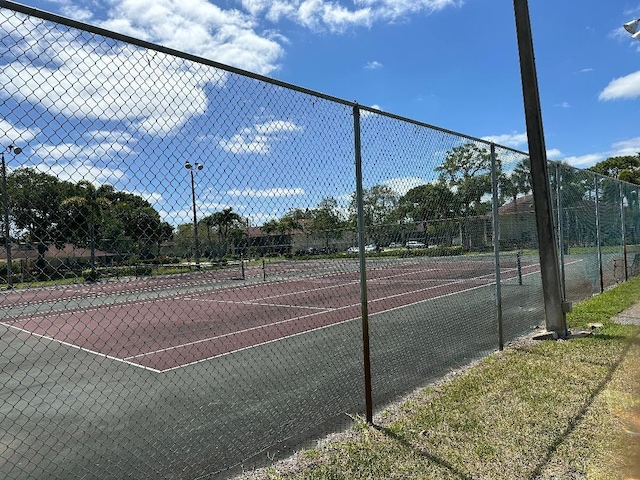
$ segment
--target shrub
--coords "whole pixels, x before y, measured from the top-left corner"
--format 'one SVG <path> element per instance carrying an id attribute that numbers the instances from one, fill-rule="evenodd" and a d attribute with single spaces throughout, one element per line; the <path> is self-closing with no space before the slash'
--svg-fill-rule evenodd
<path id="1" fill-rule="evenodd" d="M 87 269 L 83 270 L 82 275 L 86 281 L 94 282 L 97 281 L 100 276 L 100 275 L 97 269 Z"/>

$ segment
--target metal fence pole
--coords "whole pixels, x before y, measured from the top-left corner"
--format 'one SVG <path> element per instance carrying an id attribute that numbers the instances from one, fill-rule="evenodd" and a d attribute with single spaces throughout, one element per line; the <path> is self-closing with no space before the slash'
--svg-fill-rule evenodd
<path id="1" fill-rule="evenodd" d="M 493 228 L 493 236 L 495 263 L 496 295 L 496 314 L 498 333 L 498 344 L 500 352 L 504 349 L 503 330 L 503 325 L 501 287 L 500 260 L 500 248 L 499 244 L 500 236 L 498 209 L 498 185 L 497 162 L 495 148 L 495 144 L 490 144 L 491 162 L 491 172 L 492 190 L 493 196 L 492 200 Z"/>
<path id="2" fill-rule="evenodd" d="M 13 289 L 13 272 L 11 243 L 10 232 L 10 222 L 8 196 L 7 175 L 7 170 L 4 153 L 4 150 L 1 154 L 1 164 L 2 186 L 2 195 L 4 218 L 4 230 L 6 254 L 6 260 L 7 274 L 6 278 L 7 284 L 7 289 Z"/>
<path id="3" fill-rule="evenodd" d="M 599 272 L 600 292 L 602 293 L 604 290 L 603 267 L 602 252 L 601 234 L 600 215 L 599 187 L 598 175 L 594 175 L 595 188 L 595 192 L 596 222 L 596 229 L 597 251 L 598 258 Z"/>
<path id="4" fill-rule="evenodd" d="M 364 252 L 365 240 L 363 196 L 361 143 L 360 130 L 360 113 L 358 105 L 353 106 L 354 128 L 355 165 L 356 183 L 357 223 L 357 228 L 359 251 L 359 266 L 362 322 L 363 350 L 366 419 L 367 423 L 372 424 L 373 420 L 372 381 L 371 376 L 370 346 L 368 317 L 368 308 L 365 251 Z"/>
<path id="5" fill-rule="evenodd" d="M 563 212 L 562 185 L 561 164 L 559 162 L 555 164 L 556 176 L 556 193 L 557 211 L 558 233 L 558 243 L 560 263 L 560 281 L 562 294 L 562 298 L 566 300 L 565 267 L 564 253 L 565 248 Z"/>
<path id="6" fill-rule="evenodd" d="M 628 269 L 627 256 L 626 237 L 626 233 L 624 205 L 624 191 L 623 184 L 624 183 L 620 182 L 620 201 L 621 229 L 621 233 L 623 249 L 623 261 L 624 275 L 625 281 L 628 281 Z"/>
<path id="7" fill-rule="evenodd" d="M 531 166 L 531 180 L 535 210 L 542 284 L 547 330 L 554 332 L 563 337 L 567 336 L 566 313 L 570 307 L 562 298 L 552 207 L 541 111 L 529 13 L 527 0 L 514 0 L 514 6 L 525 114 Z"/>

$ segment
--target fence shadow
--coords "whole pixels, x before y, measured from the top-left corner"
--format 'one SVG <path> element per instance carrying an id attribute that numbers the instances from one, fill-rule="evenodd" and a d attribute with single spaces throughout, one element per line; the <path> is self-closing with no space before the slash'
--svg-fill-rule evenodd
<path id="1" fill-rule="evenodd" d="M 559 447 L 569 438 L 576 428 L 584 419 L 588 411 L 592 406 L 596 398 L 603 392 L 605 388 L 611 381 L 613 376 L 627 356 L 632 346 L 639 343 L 638 333 L 631 338 L 607 335 L 600 335 L 592 337 L 597 339 L 608 340 L 614 339 L 619 340 L 626 340 L 626 344 L 623 351 L 616 361 L 609 368 L 607 373 L 590 395 L 582 407 L 570 421 L 566 428 L 549 447 L 546 454 L 529 477 L 532 480 L 539 478 L 543 470 L 551 461 Z"/>
<path id="2" fill-rule="evenodd" d="M 471 475 L 460 470 L 444 459 L 430 453 L 421 448 L 414 445 L 404 438 L 398 435 L 389 429 L 381 426 L 373 425 L 376 429 L 400 444 L 404 447 L 413 451 L 420 456 L 442 468 L 446 469 L 457 478 L 461 480 L 472 480 L 473 478 Z"/>

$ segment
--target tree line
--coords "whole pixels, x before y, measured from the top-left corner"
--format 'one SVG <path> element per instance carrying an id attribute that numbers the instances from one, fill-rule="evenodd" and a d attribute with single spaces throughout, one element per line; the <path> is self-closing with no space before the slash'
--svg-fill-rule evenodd
<path id="1" fill-rule="evenodd" d="M 465 250 L 482 246 L 485 223 L 477 221 L 490 215 L 492 207 L 491 156 L 488 149 L 469 143 L 451 149 L 446 154 L 443 162 L 434 169 L 438 174 L 437 181 L 417 186 L 400 195 L 387 185 L 381 183 L 363 191 L 363 207 L 366 241 L 380 245 L 396 241 L 419 240 L 426 244 L 432 239 L 442 245 L 450 246 L 455 235 Z M 576 169 L 565 163 L 558 163 L 560 169 L 550 168 L 550 178 L 553 201 L 557 201 L 558 191 L 562 197 L 562 219 L 565 223 L 565 237 L 568 242 L 585 245 L 595 241 L 595 173 L 606 178 L 599 183 L 602 233 L 605 243 L 619 242 L 621 194 L 627 209 L 626 219 L 632 241 L 638 240 L 640 217 L 638 205 L 638 191 L 630 187 L 640 183 L 640 152 L 637 156 L 611 157 L 584 171 Z M 266 233 L 289 234 L 302 231 L 307 235 L 321 236 L 323 242 L 327 248 L 330 240 L 342 238 L 344 231 L 355 232 L 357 219 L 356 199 L 354 193 L 346 212 L 338 206 L 338 202 L 332 197 L 325 198 L 315 209 L 292 209 L 280 218 L 265 223 L 261 229 Z M 498 157 L 495 162 L 498 172 L 499 206 L 512 203 L 514 212 L 517 216 L 522 198 L 531 193 L 530 160 L 525 157 L 507 172 L 502 171 L 502 160 Z M 522 243 L 535 237 L 535 225 L 530 225 L 530 232 L 522 232 Z M 629 183 L 626 193 L 612 177 Z"/>
<path id="2" fill-rule="evenodd" d="M 133 255 L 146 258 L 158 255 L 164 242 L 172 240 L 177 252 L 193 254 L 193 223 L 185 223 L 174 227 L 165 221 L 147 200 L 136 194 L 119 191 L 109 184 L 97 186 L 85 180 L 73 183 L 26 166 L 15 170 L 7 176 L 7 191 L 14 239 L 34 246 L 38 252 L 36 268 L 45 269 L 45 254 L 50 245 L 71 244 L 89 249 L 91 266 L 95 266 L 95 251 L 99 249 L 125 257 Z M 441 165 L 436 167 L 437 181 L 417 186 L 400 195 L 387 185 L 380 184 L 364 190 L 363 202 L 364 224 L 368 241 L 382 245 L 389 241 L 437 238 L 439 243 L 450 244 L 454 235 L 459 237 L 464 248 L 470 249 L 480 235 L 472 218 L 486 216 L 491 210 L 491 157 L 488 149 L 469 143 L 449 149 Z M 324 198 L 315 208 L 293 208 L 279 218 L 264 222 L 259 229 L 268 236 L 290 237 L 295 233 L 312 237 L 329 249 L 332 240 L 343 238 L 345 231 L 355 232 L 357 215 L 355 193 L 346 209 L 333 197 Z M 201 249 L 198 255 L 223 258 L 231 249 L 250 248 L 248 220 L 229 207 L 199 219 L 196 229 Z M 593 176 L 562 164 L 563 213 L 568 223 L 568 232 L 576 241 L 591 234 L 583 229 L 591 229 L 592 222 L 580 217 L 591 215 L 594 194 Z M 500 204 L 513 203 L 517 211 L 519 199 L 531 192 L 529 159 L 524 157 L 509 173 L 502 173 L 502 161 L 498 157 Z M 591 167 L 589 171 L 640 185 L 640 154 L 633 156 L 610 158 Z M 617 182 L 604 182 L 601 188 L 601 198 L 612 205 L 620 202 L 621 191 Z M 627 197 L 627 207 L 638 207 L 638 193 Z M 551 183 L 560 180 L 552 170 Z M 638 216 L 637 208 L 630 215 L 633 221 Z"/>
<path id="3" fill-rule="evenodd" d="M 151 255 L 155 246 L 173 236 L 173 226 L 161 220 L 159 214 L 148 201 L 138 195 L 116 190 L 110 185 L 95 186 L 85 179 L 75 183 L 59 179 L 55 176 L 29 168 L 19 168 L 7 175 L 7 196 L 13 231 L 18 233 L 14 240 L 34 246 L 39 254 L 34 266 L 42 273 L 46 267 L 45 255 L 51 244 L 60 247 L 67 243 L 90 249 L 91 267 L 95 268 L 95 250 L 99 249 L 125 255 L 137 254 L 143 257 Z"/>

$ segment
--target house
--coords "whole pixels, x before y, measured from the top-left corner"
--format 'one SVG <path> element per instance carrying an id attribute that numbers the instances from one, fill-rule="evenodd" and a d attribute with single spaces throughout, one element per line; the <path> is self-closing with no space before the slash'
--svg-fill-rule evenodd
<path id="1" fill-rule="evenodd" d="M 49 245 L 47 250 L 44 255 L 45 260 L 50 267 L 56 268 L 61 265 L 65 265 L 70 268 L 83 268 L 89 265 L 91 256 L 91 252 L 89 248 L 81 247 L 77 247 L 71 244 L 64 244 L 61 249 L 53 245 Z M 21 265 L 28 269 L 39 257 L 36 244 L 12 243 L 11 247 L 12 261 Z M 116 254 L 96 249 L 94 252 L 97 265 L 106 265 L 111 263 L 116 258 Z M 6 263 L 7 259 L 6 247 L 0 250 L 0 262 Z"/>

